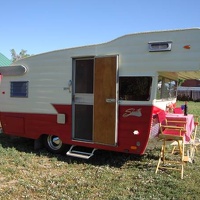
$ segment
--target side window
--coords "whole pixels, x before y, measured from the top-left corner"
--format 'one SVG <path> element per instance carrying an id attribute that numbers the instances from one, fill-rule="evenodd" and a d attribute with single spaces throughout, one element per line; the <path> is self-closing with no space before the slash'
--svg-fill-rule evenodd
<path id="1" fill-rule="evenodd" d="M 149 101 L 150 97 L 150 92 L 152 81 L 152 77 L 119 77 L 119 96 L 120 100 L 137 101 Z"/>
<path id="2" fill-rule="evenodd" d="M 18 81 L 14 82 L 10 82 L 10 96 L 13 97 L 28 97 L 28 81 Z"/>
<path id="3" fill-rule="evenodd" d="M 158 80 L 157 95 L 156 99 L 165 99 L 169 100 L 175 98 L 176 98 L 177 86 L 177 81 L 173 80 L 163 77 L 159 76 Z"/>
<path id="4" fill-rule="evenodd" d="M 149 44 L 149 52 L 156 52 L 167 51 L 171 51 L 172 47 L 172 42 L 170 41 L 166 41 L 168 42 L 151 42 L 147 43 Z"/>

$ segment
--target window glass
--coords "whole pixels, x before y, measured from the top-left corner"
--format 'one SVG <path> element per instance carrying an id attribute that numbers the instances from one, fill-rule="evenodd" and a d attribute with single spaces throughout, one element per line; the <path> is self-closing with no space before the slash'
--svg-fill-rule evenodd
<path id="1" fill-rule="evenodd" d="M 28 81 L 20 81 L 18 82 L 11 82 L 10 85 L 10 96 L 13 97 L 28 97 Z"/>
<path id="2" fill-rule="evenodd" d="M 76 64 L 75 79 L 75 93 L 93 93 L 93 77 L 94 61 L 93 59 L 89 59 L 87 60 L 76 60 Z"/>
<path id="3" fill-rule="evenodd" d="M 139 101 L 148 101 L 150 98 L 150 90 L 152 82 L 152 77 L 119 77 L 119 94 L 120 100 Z"/>
<path id="4" fill-rule="evenodd" d="M 177 81 L 173 80 L 163 77 L 160 76 L 158 80 L 157 95 L 157 99 L 171 99 L 176 98 L 177 85 Z"/>

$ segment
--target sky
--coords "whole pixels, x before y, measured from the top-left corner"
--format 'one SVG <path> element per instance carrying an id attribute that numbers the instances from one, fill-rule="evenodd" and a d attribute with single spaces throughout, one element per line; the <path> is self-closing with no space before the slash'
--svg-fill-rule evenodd
<path id="1" fill-rule="evenodd" d="M 101 43 L 109 41 L 121 36 L 128 34 L 140 32 L 189 28 L 200 27 L 200 0 L 36 0 L 32 1 L 24 0 L 6 0 L 0 2 L 0 53 L 11 59 L 10 49 L 14 49 L 18 54 L 23 48 L 29 54 L 37 54 L 55 50 Z"/>

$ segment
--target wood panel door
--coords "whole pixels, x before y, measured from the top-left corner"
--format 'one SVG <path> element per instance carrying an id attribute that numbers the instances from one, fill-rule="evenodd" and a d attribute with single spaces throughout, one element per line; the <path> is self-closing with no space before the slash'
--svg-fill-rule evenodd
<path id="1" fill-rule="evenodd" d="M 116 88 L 117 82 L 117 73 L 118 69 L 117 64 L 117 56 L 111 56 L 109 57 L 99 57 L 95 58 L 94 79 L 94 124 L 93 139 L 95 143 L 105 144 L 110 145 L 116 145 L 116 138 L 117 130 L 116 126 L 117 122 L 117 86 Z"/>

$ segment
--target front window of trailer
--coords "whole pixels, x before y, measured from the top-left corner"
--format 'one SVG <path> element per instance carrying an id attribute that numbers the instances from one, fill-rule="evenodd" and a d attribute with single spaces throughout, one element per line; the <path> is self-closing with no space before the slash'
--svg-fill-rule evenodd
<path id="1" fill-rule="evenodd" d="M 28 83 L 30 82 L 26 81 L 14 81 L 10 82 L 10 97 L 15 97 L 28 98 Z"/>
<path id="2" fill-rule="evenodd" d="M 158 81 L 157 90 L 157 94 L 156 99 L 169 100 L 176 98 L 177 88 L 177 81 L 167 78 L 159 76 Z"/>
<path id="3" fill-rule="evenodd" d="M 119 96 L 120 100 L 133 101 L 149 101 L 150 99 L 150 93 L 152 81 L 152 77 L 144 76 L 138 76 L 136 77 L 119 77 Z"/>

